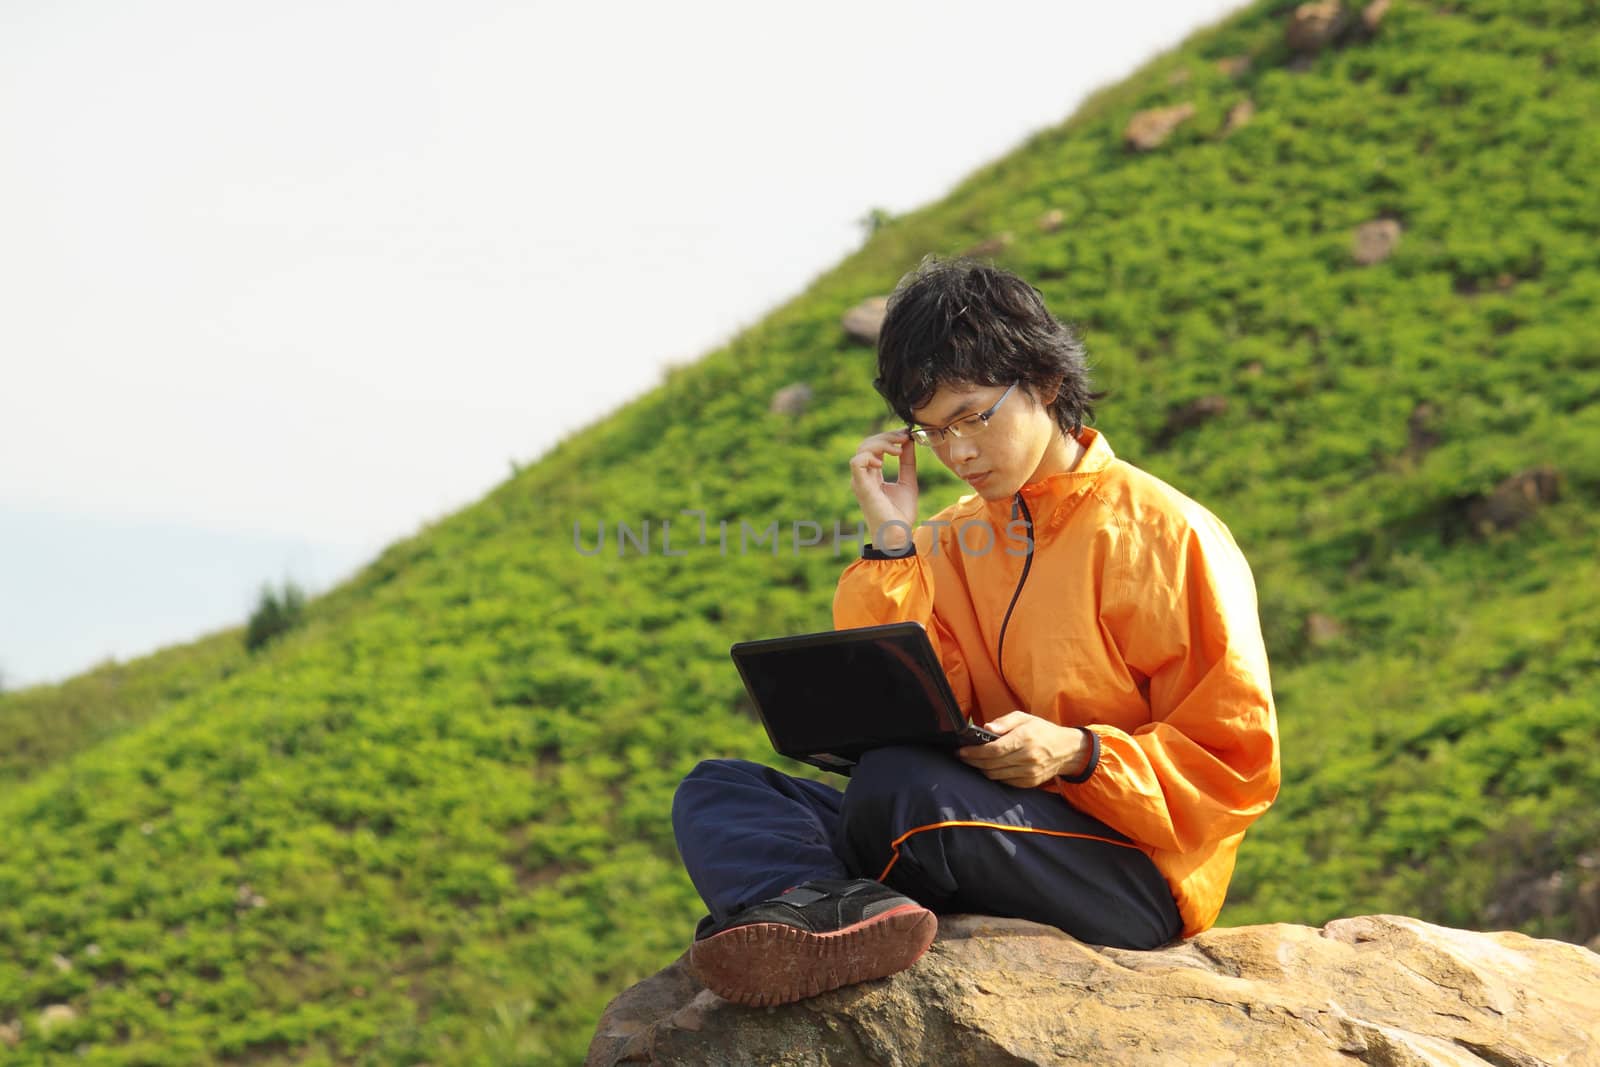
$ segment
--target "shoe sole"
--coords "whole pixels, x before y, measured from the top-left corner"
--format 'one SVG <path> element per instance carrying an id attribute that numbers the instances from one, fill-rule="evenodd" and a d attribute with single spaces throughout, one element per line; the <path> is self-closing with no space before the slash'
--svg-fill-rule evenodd
<path id="1" fill-rule="evenodd" d="M 935 913 L 915 904 L 906 904 L 840 930 L 818 934 L 780 923 L 757 923 L 736 927 L 692 944 L 688 963 L 704 986 L 727 1000 L 750 1006 L 772 1006 L 800 1000 L 841 986 L 891 975 L 909 967 L 928 950 L 938 929 Z"/>

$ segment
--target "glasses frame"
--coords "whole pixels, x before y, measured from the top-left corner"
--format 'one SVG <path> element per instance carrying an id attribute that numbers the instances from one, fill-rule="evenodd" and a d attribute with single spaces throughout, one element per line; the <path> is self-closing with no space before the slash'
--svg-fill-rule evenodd
<path id="1" fill-rule="evenodd" d="M 966 416 L 942 427 L 922 427 L 907 425 L 906 430 L 917 442 L 929 447 L 937 447 L 944 444 L 946 437 L 963 438 L 975 436 L 987 428 L 988 422 L 1021 381 L 1013 382 L 990 407 L 983 411 Z"/>

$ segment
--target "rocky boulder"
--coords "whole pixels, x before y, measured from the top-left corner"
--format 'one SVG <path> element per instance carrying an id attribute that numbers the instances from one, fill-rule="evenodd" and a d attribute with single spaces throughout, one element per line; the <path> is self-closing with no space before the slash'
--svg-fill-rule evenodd
<path id="1" fill-rule="evenodd" d="M 1542 465 L 1513 475 L 1501 482 L 1489 493 L 1472 498 L 1468 503 L 1467 516 L 1471 531 L 1480 536 L 1514 528 L 1529 518 L 1542 507 L 1560 500 L 1561 476 L 1559 471 L 1550 465 Z"/>
<path id="2" fill-rule="evenodd" d="M 1600 1064 L 1600 956 L 1580 946 L 1512 933 L 1473 933 L 1388 914 L 1339 919 L 1319 929 L 1285 924 L 1216 929 L 1157 951 L 1142 952 L 1090 947 L 1051 927 L 1008 918 L 942 916 L 939 936 L 928 953 L 908 971 L 777 1008 L 751 1009 L 729 1003 L 697 985 L 682 959 L 614 999 L 600 1020 L 586 1064 L 742 1065 L 949 1064 L 1272 1064 L 1497 1065 Z"/>
<path id="3" fill-rule="evenodd" d="M 1377 219 L 1363 223 L 1355 229 L 1352 241 L 1352 257 L 1359 265 L 1368 266 L 1384 261 L 1393 253 L 1399 242 L 1403 228 L 1396 219 Z"/>
<path id="4" fill-rule="evenodd" d="M 886 316 L 887 296 L 869 297 L 847 311 L 841 319 L 841 326 L 851 339 L 866 344 L 875 344 L 883 322 Z"/>
<path id="5" fill-rule="evenodd" d="M 1133 115 L 1125 129 L 1123 137 L 1125 146 L 1134 151 L 1144 152 L 1152 150 L 1164 143 L 1176 128 L 1196 114 L 1195 104 L 1185 102 L 1178 105 L 1145 109 Z"/>

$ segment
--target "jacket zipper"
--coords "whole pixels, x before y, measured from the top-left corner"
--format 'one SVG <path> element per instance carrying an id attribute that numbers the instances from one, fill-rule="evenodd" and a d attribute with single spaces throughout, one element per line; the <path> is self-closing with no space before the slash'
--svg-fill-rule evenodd
<path id="1" fill-rule="evenodd" d="M 998 643 L 997 656 L 997 664 L 1002 681 L 1015 698 L 1016 693 L 1005 677 L 1003 658 L 1004 641 L 1009 622 L 1031 566 L 1034 549 L 1033 526 L 1031 514 L 1020 492 L 1016 494 L 1011 519 L 1015 521 L 1019 508 L 1025 521 L 1028 543 L 1028 548 L 1021 574 L 1003 620 Z"/>

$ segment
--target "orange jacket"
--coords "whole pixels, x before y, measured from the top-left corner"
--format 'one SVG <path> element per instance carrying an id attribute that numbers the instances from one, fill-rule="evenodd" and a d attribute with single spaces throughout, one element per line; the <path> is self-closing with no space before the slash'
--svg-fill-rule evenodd
<path id="1" fill-rule="evenodd" d="M 1252 575 L 1229 531 L 1212 513 L 1160 480 L 1116 457 L 1102 433 L 1085 427 L 1077 439 L 1088 449 L 1076 468 L 1022 487 L 1011 499 L 991 503 L 971 493 L 914 530 L 915 553 L 892 559 L 856 559 L 841 574 L 833 605 L 836 629 L 914 619 L 925 626 L 964 714 L 982 724 L 1016 708 L 1063 725 L 1088 727 L 1099 741 L 1098 761 L 1081 784 L 1055 779 L 1046 784 L 1078 808 L 1125 834 L 1150 856 L 1169 883 L 1189 937 L 1211 926 L 1221 909 L 1243 831 L 1276 799 L 1280 773 L 1276 721 Z"/>

